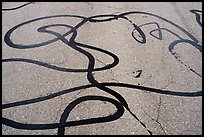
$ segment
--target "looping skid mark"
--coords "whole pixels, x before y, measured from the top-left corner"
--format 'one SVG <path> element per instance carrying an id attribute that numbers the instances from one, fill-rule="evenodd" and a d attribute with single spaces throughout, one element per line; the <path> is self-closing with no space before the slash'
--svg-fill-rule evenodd
<path id="1" fill-rule="evenodd" d="M 146 37 L 144 33 L 140 28 L 141 27 L 136 26 L 138 25 L 133 24 L 134 28 L 134 30 L 132 32 L 132 37 L 138 42 L 143 44 L 146 43 Z M 136 37 L 137 31 L 139 33 L 139 37 L 143 38 L 141 39 L 143 40 L 138 40 Z"/>

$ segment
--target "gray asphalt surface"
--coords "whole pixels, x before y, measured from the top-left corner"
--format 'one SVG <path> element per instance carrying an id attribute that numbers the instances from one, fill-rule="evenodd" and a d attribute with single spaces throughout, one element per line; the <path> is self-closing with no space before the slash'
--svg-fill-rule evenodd
<path id="1" fill-rule="evenodd" d="M 196 2 L 127 2 L 53 2 L 38 2 L 26 4 L 25 2 L 2 2 L 2 13 L 2 135 L 55 135 L 59 134 L 72 135 L 102 135 L 149 135 L 148 129 L 154 135 L 202 135 L 202 129 L 202 16 L 202 2 Z M 125 101 L 123 102 L 107 92 L 107 89 L 117 92 Z M 74 101 L 78 101 L 66 118 L 66 111 Z M 85 88 L 80 86 L 94 84 L 94 80 L 100 83 L 104 83 Z M 92 71 L 90 66 L 98 68 L 110 67 L 99 71 Z M 83 23 L 83 19 L 98 15 L 106 15 L 96 17 Z M 75 70 L 82 70 L 85 72 L 69 72 L 65 68 Z M 122 104 L 126 102 L 132 114 Z M 115 102 L 120 109 L 118 110 L 111 101 Z M 88 100 L 80 102 L 83 96 Z M 81 43 L 81 46 L 76 46 L 74 42 Z M 81 123 L 73 122 L 85 119 Z M 88 96 L 99 96 L 95 99 Z M 99 100 L 104 98 L 105 96 L 109 100 Z M 46 25 L 43 33 L 43 28 L 37 29 Z M 92 50 L 89 46 L 97 47 Z M 68 31 L 72 32 L 65 36 Z M 86 54 L 81 52 L 86 50 Z M 76 31 L 76 36 L 73 40 Z"/>

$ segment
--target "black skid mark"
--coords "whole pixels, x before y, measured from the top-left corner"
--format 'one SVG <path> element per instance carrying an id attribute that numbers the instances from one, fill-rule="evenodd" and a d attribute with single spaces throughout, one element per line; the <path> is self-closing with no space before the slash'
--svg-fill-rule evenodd
<path id="1" fill-rule="evenodd" d="M 199 12 L 202 14 L 202 11 L 200 10 L 190 10 L 190 12 L 195 14 L 197 23 L 202 27 L 202 24 Z"/>
<path id="2" fill-rule="evenodd" d="M 9 11 L 19 9 L 23 7 L 32 3 L 34 2 L 29 2 L 27 3 L 26 3 L 17 7 L 14 8 L 2 9 L 2 11 Z"/>
<path id="3" fill-rule="evenodd" d="M 169 50 L 171 53 L 175 58 L 175 59 L 179 60 L 177 61 L 179 62 L 187 68 L 192 72 L 198 76 L 202 78 L 202 75 L 198 73 L 189 66 L 183 63 L 179 58 L 178 54 L 174 51 L 173 50 L 176 45 L 182 43 L 187 43 L 192 45 L 196 48 L 201 52 L 202 52 L 202 46 L 199 44 L 189 40 L 185 39 L 180 39 L 182 40 L 178 40 L 171 43 L 169 47 Z"/>
<path id="4" fill-rule="evenodd" d="M 156 22 L 148 22 L 150 23 L 146 23 L 138 26 L 138 27 L 142 27 L 148 25 L 152 25 L 150 24 L 154 25 L 155 24 L 157 28 L 151 31 L 150 30 L 150 35 L 151 35 L 155 38 L 161 40 L 162 40 L 162 34 L 160 25 Z M 155 35 L 152 33 L 156 31 L 158 31 L 158 36 Z"/>
<path id="5" fill-rule="evenodd" d="M 76 126 L 88 124 L 92 124 L 99 123 L 108 122 L 116 120 L 121 117 L 124 113 L 124 109 L 121 103 L 113 99 L 105 97 L 99 96 L 84 96 L 79 98 L 78 98 L 69 104 L 65 109 L 61 116 L 60 121 L 60 125 L 58 129 L 58 135 L 64 135 L 66 125 L 67 126 Z M 113 114 L 105 117 L 101 117 L 86 119 L 81 120 L 77 121 L 73 121 L 67 122 L 66 121 L 68 117 L 70 112 L 75 108 L 74 107 L 82 102 L 86 101 L 90 101 L 88 100 L 98 100 L 102 101 L 109 102 L 114 105 L 117 109 L 117 111 Z"/>

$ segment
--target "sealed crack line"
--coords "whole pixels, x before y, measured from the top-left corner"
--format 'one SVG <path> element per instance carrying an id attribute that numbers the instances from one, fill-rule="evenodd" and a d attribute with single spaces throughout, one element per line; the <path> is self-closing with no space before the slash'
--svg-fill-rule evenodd
<path id="1" fill-rule="evenodd" d="M 157 116 L 156 121 L 160 120 L 159 119 L 160 113 L 161 101 L 161 97 L 163 96 L 159 96 L 159 102 L 157 110 Z"/>

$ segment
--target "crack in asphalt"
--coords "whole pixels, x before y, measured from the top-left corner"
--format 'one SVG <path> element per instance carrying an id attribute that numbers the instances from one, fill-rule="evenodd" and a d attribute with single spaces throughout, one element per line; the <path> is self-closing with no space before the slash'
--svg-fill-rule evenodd
<path id="1" fill-rule="evenodd" d="M 94 5 L 97 6 L 104 6 L 104 7 L 118 10 L 122 10 L 122 8 L 117 8 L 113 6 L 109 6 L 105 4 L 94 4 L 89 2 L 85 2 L 92 7 L 91 8 L 92 10 Z"/>
<path id="2" fill-rule="evenodd" d="M 159 121 L 160 115 L 160 111 L 162 103 L 162 96 L 164 95 L 160 95 L 159 97 L 159 101 L 157 109 L 157 115 L 156 119 L 151 117 L 152 116 L 148 115 L 148 113 L 144 110 L 139 101 L 138 100 L 138 104 L 145 114 L 147 116 L 152 120 L 156 122 L 162 130 L 166 136 L 167 134 L 161 123 Z M 171 76 L 170 80 L 167 85 L 166 85 L 162 88 L 160 89 L 165 89 L 174 81 L 172 79 L 174 78 L 172 77 Z"/>
<path id="3" fill-rule="evenodd" d="M 159 102 L 157 110 L 157 118 L 156 119 L 152 118 L 152 121 L 154 119 L 159 125 L 162 130 L 165 134 L 166 135 L 167 135 L 165 130 L 162 125 L 159 121 L 160 115 L 160 111 L 162 103 L 162 96 L 164 95 L 160 95 L 159 98 Z M 166 89 L 173 81 L 172 82 L 173 77 L 171 77 L 169 83 L 167 85 L 160 89 Z"/>

